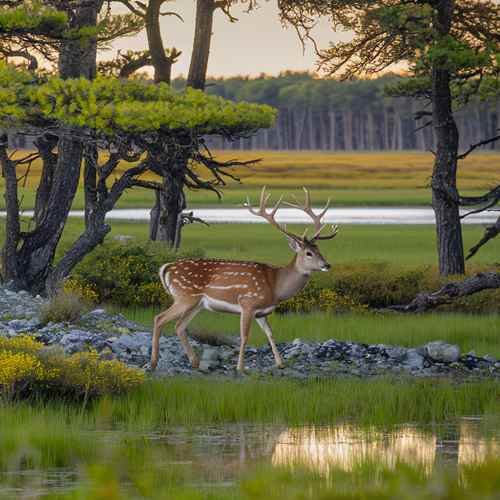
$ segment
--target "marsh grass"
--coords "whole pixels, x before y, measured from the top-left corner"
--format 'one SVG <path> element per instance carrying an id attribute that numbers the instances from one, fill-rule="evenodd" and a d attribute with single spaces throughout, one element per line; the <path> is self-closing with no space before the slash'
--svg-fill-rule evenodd
<path id="1" fill-rule="evenodd" d="M 432 170 L 432 158 L 428 153 L 412 152 L 335 152 L 301 151 L 222 151 L 216 153 L 221 160 L 236 158 L 243 160 L 262 159 L 260 163 L 252 167 L 234 169 L 234 173 L 242 179 L 242 184 L 230 183 L 226 189 L 223 204 L 229 206 L 240 205 L 247 195 L 255 198 L 260 187 L 265 184 L 275 189 L 298 192 L 297 186 L 307 185 L 314 190 L 316 203 L 323 203 L 330 195 L 336 205 L 369 205 L 428 204 L 430 200 L 429 180 Z M 488 189 L 491 183 L 498 181 L 498 153 L 482 152 L 460 163 L 459 186 L 464 194 L 472 195 Z M 155 195 L 147 190 L 129 190 L 118 204 L 120 208 L 149 207 L 153 205 Z M 21 191 L 24 209 L 32 208 L 41 170 L 41 163 L 37 160 L 31 167 L 25 188 Z M 210 192 L 188 192 L 188 206 L 201 206 L 218 205 L 217 197 Z M 80 186 L 73 207 L 80 210 L 83 206 L 83 191 Z M 153 179 L 154 174 L 148 174 L 144 178 Z M 0 189 L 4 181 L 0 178 Z M 0 207 L 4 207 L 2 198 Z"/>

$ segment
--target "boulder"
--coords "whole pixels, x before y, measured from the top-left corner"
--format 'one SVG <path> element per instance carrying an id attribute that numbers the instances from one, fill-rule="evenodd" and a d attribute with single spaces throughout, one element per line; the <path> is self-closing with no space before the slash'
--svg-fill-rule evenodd
<path id="1" fill-rule="evenodd" d="M 453 344 L 449 344 L 443 341 L 435 341 L 427 343 L 423 346 L 423 350 L 424 354 L 432 360 L 436 362 L 440 362 L 451 363 L 458 361 L 460 357 L 460 350 L 459 346 Z"/>

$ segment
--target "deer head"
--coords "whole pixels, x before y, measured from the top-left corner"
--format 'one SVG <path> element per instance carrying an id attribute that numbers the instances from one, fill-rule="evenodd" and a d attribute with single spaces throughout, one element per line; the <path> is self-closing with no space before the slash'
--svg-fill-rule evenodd
<path id="1" fill-rule="evenodd" d="M 319 214 L 315 214 L 311 206 L 311 199 L 308 191 L 304 186 L 305 198 L 304 205 L 299 205 L 296 199 L 296 203 L 283 202 L 288 206 L 301 210 L 307 214 L 312 220 L 314 225 L 314 232 L 311 238 L 307 238 L 307 228 L 301 236 L 292 233 L 275 221 L 275 216 L 281 205 L 284 196 L 281 196 L 275 205 L 267 212 L 266 205 L 271 195 L 266 193 L 266 187 L 264 186 L 261 192 L 259 208 L 253 209 L 248 197 L 245 205 L 252 214 L 262 217 L 285 236 L 291 249 L 296 253 L 295 267 L 304 274 L 309 274 L 315 271 L 328 271 L 331 266 L 322 255 L 317 245 L 317 241 L 333 239 L 338 233 L 338 226 L 331 226 L 331 233 L 327 235 L 321 235 L 322 231 L 327 228 L 327 224 L 322 224 L 321 220 L 329 208 L 330 198 Z"/>

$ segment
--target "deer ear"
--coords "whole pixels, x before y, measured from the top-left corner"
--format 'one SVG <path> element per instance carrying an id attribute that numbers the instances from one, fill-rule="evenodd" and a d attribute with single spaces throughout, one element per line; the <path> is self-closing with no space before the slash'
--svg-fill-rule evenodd
<path id="1" fill-rule="evenodd" d="M 295 253 L 298 253 L 302 248 L 302 246 L 299 241 L 294 238 L 290 237 L 291 236 L 286 236 L 289 246 Z"/>

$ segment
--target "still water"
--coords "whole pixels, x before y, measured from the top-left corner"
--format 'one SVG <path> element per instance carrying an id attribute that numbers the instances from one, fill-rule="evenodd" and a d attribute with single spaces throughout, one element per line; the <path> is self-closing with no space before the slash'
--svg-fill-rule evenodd
<path id="1" fill-rule="evenodd" d="M 143 440 L 144 444 L 157 451 L 168 451 L 167 455 L 158 453 L 164 461 L 158 465 L 164 470 L 172 468 L 189 470 L 190 484 L 196 487 L 228 487 L 255 465 L 263 465 L 269 468 L 280 467 L 306 469 L 331 479 L 336 471 L 351 472 L 357 467 L 369 465 L 374 470 L 393 469 L 403 464 L 417 467 L 425 474 L 430 474 L 438 468 L 444 468 L 460 476 L 464 466 L 480 464 L 486 460 L 500 456 L 500 429 L 493 425 L 472 417 L 441 425 L 400 425 L 387 430 L 348 423 L 326 426 L 253 425 L 243 424 L 187 428 L 169 428 L 142 435 L 117 430 L 89 432 L 89 439 L 95 439 L 105 446 L 117 439 Z M 82 480 L 79 465 L 72 470 L 64 469 L 10 471 L 0 475 L 0 497 L 35 496 L 57 492 L 71 492 Z"/>
<path id="2" fill-rule="evenodd" d="M 435 220 L 433 209 L 425 207 L 350 207 L 348 208 L 330 208 L 324 218 L 322 222 L 336 224 L 434 224 Z M 209 223 L 266 223 L 263 219 L 253 215 L 244 208 L 197 208 L 193 209 L 194 215 Z M 111 220 L 144 221 L 149 221 L 150 209 L 117 209 L 111 211 L 106 217 Z M 281 209 L 277 215 L 277 220 L 282 223 L 293 224 L 311 223 L 309 218 L 301 211 L 294 209 Z M 486 224 L 493 223 L 498 217 L 498 212 L 489 211 L 472 215 L 462 220 L 466 224 Z M 70 211 L 70 217 L 83 217 L 83 211 Z M 24 216 L 31 216 L 33 211 L 25 211 Z M 5 212 L 0 212 L 0 216 L 5 216 Z"/>

